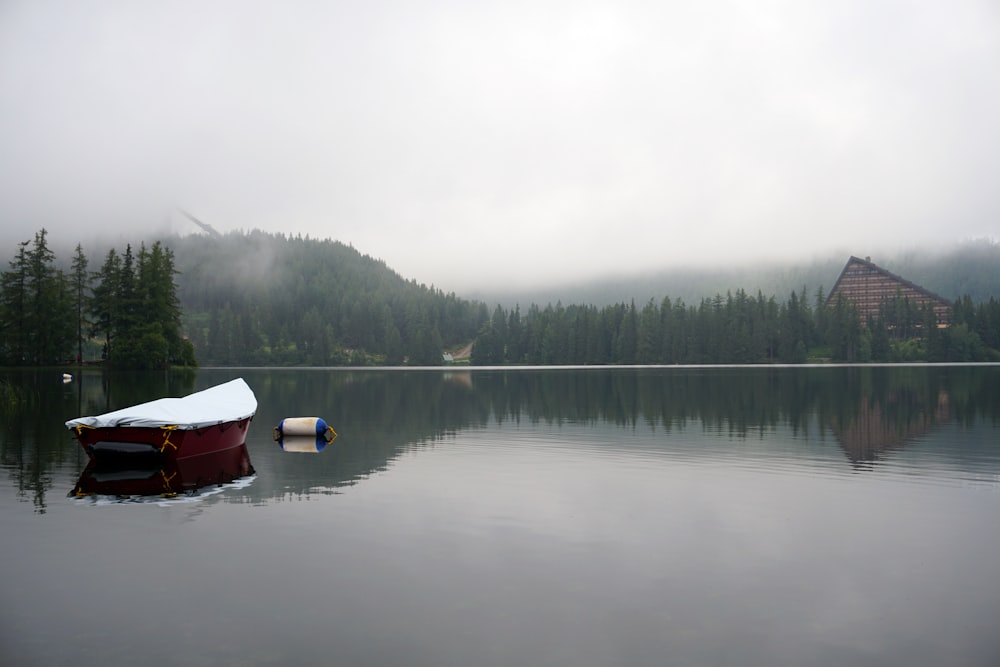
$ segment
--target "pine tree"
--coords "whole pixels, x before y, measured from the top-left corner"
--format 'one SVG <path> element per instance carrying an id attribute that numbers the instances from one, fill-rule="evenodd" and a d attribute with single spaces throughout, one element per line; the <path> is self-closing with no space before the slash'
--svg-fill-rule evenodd
<path id="1" fill-rule="evenodd" d="M 650 299 L 643 308 L 639 316 L 637 339 L 636 362 L 642 364 L 652 364 L 661 360 L 661 345 L 662 341 L 661 322 L 661 314 L 653 299 Z"/>
<path id="2" fill-rule="evenodd" d="M 19 243 L 18 251 L 11 263 L 11 270 L 4 272 L 0 278 L 0 288 L 2 295 L 0 302 L 0 326 L 3 332 L 3 356 L 6 363 L 22 364 L 27 362 L 28 352 L 28 298 L 27 294 L 28 284 L 28 247 L 30 242 Z"/>
<path id="3" fill-rule="evenodd" d="M 28 254 L 28 284 L 27 297 L 29 306 L 26 312 L 26 320 L 28 336 L 31 342 L 28 354 L 31 362 L 37 364 L 51 363 L 65 360 L 69 353 L 72 338 L 70 332 L 73 320 L 65 275 L 54 267 L 55 253 L 48 247 L 47 232 L 44 228 L 36 233 L 32 249 Z"/>
<path id="4" fill-rule="evenodd" d="M 140 248 L 137 270 L 137 283 L 138 303 L 137 324 L 148 326 L 158 322 L 168 346 L 169 358 L 171 362 L 178 362 L 182 353 L 181 336 L 181 311 L 174 278 L 176 272 L 172 250 L 164 247 L 160 241 L 156 241 L 147 253 L 144 245 Z"/>
<path id="5" fill-rule="evenodd" d="M 93 316 L 91 334 L 104 337 L 103 358 L 108 361 L 112 361 L 112 346 L 117 334 L 117 323 L 120 319 L 119 314 L 120 307 L 119 276 L 122 270 L 122 264 L 121 259 L 116 250 L 112 248 L 108 252 L 100 270 L 94 274 L 95 285 L 92 291 L 91 312 Z"/>
<path id="6" fill-rule="evenodd" d="M 89 308 L 89 298 L 86 293 L 90 286 L 91 277 L 87 270 L 88 266 L 88 260 L 84 253 L 81 245 L 77 244 L 74 257 L 72 263 L 71 286 L 73 297 L 73 304 L 75 312 L 77 351 L 77 363 L 81 362 L 83 358 L 83 345 L 87 312 Z"/>

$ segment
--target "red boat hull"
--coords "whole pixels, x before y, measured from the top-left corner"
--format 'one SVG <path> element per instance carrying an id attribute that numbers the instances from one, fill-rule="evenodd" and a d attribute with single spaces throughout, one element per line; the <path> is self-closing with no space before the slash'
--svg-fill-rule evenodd
<path id="1" fill-rule="evenodd" d="M 76 426 L 73 431 L 80 444 L 91 458 L 105 454 L 158 454 L 169 460 L 178 460 L 225 450 L 244 444 L 252 417 L 197 429 L 133 427 L 106 427 L 92 428 Z"/>

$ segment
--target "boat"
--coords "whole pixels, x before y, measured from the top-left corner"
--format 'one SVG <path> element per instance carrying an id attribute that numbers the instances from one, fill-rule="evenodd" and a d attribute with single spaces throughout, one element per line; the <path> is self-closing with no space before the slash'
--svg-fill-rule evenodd
<path id="1" fill-rule="evenodd" d="M 168 498 L 197 495 L 203 489 L 216 489 L 255 474 L 246 445 L 242 445 L 201 455 L 171 460 L 149 456 L 109 458 L 99 457 L 90 460 L 70 495 L 71 499 L 91 496 L 110 496 L 121 498 L 152 497 Z"/>
<path id="2" fill-rule="evenodd" d="M 152 454 L 172 461 L 233 448 L 244 444 L 249 425 L 257 409 L 256 397 L 243 379 L 239 378 L 181 398 L 163 398 L 95 416 L 81 417 L 66 422 L 66 427 L 71 430 L 90 458 L 109 455 Z"/>

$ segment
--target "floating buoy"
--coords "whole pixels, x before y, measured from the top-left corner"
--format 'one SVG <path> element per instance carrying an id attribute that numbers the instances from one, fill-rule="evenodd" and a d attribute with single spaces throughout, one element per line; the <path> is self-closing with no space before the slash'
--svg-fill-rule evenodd
<path id="1" fill-rule="evenodd" d="M 273 430 L 273 439 L 278 442 L 286 449 L 284 442 L 292 438 L 303 438 L 313 441 L 322 441 L 325 445 L 331 443 L 338 435 L 322 418 L 313 417 L 284 418 Z M 311 451 L 318 451 L 314 447 Z"/>
<path id="2" fill-rule="evenodd" d="M 68 383 L 72 381 L 74 377 L 70 374 L 66 373 L 64 373 L 62 377 L 62 379 L 64 383 Z"/>

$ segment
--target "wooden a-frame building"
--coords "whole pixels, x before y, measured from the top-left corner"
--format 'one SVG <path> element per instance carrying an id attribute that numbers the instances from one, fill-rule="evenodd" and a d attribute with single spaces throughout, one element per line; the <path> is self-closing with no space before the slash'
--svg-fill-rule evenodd
<path id="1" fill-rule="evenodd" d="M 933 307 L 938 326 L 947 326 L 951 320 L 952 305 L 949 301 L 872 263 L 870 257 L 863 259 L 851 256 L 837 280 L 826 301 L 827 305 L 833 305 L 841 294 L 857 308 L 862 322 L 870 318 L 875 319 L 883 302 L 891 301 L 898 294 L 915 306 L 922 307 L 929 304 Z"/>

